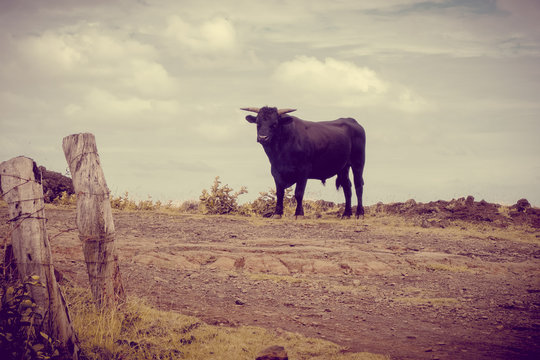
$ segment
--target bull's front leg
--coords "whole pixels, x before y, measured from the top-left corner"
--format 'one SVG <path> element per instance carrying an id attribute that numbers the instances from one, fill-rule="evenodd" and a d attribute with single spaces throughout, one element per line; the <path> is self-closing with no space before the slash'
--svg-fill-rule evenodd
<path id="1" fill-rule="evenodd" d="M 283 213 L 283 205 L 284 199 L 285 187 L 276 183 L 276 205 L 274 214 L 272 218 L 280 219 L 282 217 Z"/>
<path id="2" fill-rule="evenodd" d="M 303 203 L 303 198 L 307 181 L 307 179 L 303 179 L 299 181 L 298 181 L 295 188 L 296 209 L 295 213 L 295 217 L 298 219 L 299 216 L 303 217 L 304 216 Z"/>

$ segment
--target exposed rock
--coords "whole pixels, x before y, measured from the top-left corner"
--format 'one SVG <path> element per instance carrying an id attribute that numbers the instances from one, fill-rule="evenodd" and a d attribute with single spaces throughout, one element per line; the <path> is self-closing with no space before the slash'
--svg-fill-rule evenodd
<path id="1" fill-rule="evenodd" d="M 236 305 L 241 305 L 239 306 L 244 305 L 245 305 L 245 302 L 239 299 L 236 299 L 235 302 Z"/>
<path id="2" fill-rule="evenodd" d="M 288 360 L 288 356 L 286 351 L 285 351 L 284 347 L 275 345 L 270 347 L 269 347 L 261 351 L 257 357 L 256 360 Z"/>
<path id="3" fill-rule="evenodd" d="M 528 200 L 523 198 L 523 199 L 518 200 L 516 204 L 512 207 L 514 208 L 519 212 L 524 212 L 528 209 L 531 208 L 531 205 Z"/>
<path id="4" fill-rule="evenodd" d="M 404 205 L 405 208 L 412 208 L 417 205 L 417 203 L 414 199 L 410 199 L 406 201 Z"/>
<path id="5" fill-rule="evenodd" d="M 289 274 L 289 269 L 281 262 L 279 258 L 274 256 L 268 255 L 260 255 L 256 256 L 250 256 L 245 259 L 245 264 L 244 269 L 254 273 L 261 273 L 284 274 Z"/>

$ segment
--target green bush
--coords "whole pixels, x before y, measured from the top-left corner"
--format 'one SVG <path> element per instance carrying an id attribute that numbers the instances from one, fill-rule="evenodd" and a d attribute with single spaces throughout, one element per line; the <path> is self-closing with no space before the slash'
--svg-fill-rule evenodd
<path id="1" fill-rule="evenodd" d="M 39 281 L 39 276 L 35 275 L 30 277 L 24 282 L 18 282 L 14 284 L 9 284 L 3 280 L 1 288 L 2 292 L 0 315 L 0 354 L 5 355 L 7 359 L 61 359 L 58 349 L 59 342 L 54 340 L 42 330 L 42 316 L 36 310 L 37 306 L 31 296 L 28 287 L 29 285 L 36 286 L 43 286 Z"/>
<path id="2" fill-rule="evenodd" d="M 239 191 L 235 192 L 227 185 L 222 185 L 218 175 L 209 191 L 204 188 L 200 197 L 200 208 L 204 214 L 234 214 L 239 212 L 239 208 L 237 200 L 240 195 L 247 193 L 247 189 L 243 186 Z"/>

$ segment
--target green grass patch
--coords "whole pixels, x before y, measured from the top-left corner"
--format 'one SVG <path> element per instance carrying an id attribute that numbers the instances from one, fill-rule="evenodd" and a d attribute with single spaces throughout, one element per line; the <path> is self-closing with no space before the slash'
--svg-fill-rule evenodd
<path id="1" fill-rule="evenodd" d="M 295 333 L 282 332 L 278 334 L 272 331 L 253 326 L 227 327 L 207 325 L 199 319 L 175 312 L 157 310 L 138 299 L 129 299 L 126 305 L 119 309 L 99 311 L 94 307 L 89 290 L 65 286 L 64 293 L 69 306 L 74 326 L 79 336 L 84 356 L 89 359 L 180 359 L 254 359 L 261 350 L 272 345 L 284 346 L 291 359 L 375 360 L 389 358 L 385 356 L 368 353 L 348 353 L 339 345 L 323 340 L 305 337 Z"/>

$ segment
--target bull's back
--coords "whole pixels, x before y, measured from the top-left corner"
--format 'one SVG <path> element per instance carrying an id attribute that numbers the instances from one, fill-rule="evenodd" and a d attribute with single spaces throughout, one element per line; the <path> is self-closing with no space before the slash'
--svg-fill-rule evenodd
<path id="1" fill-rule="evenodd" d="M 346 166 L 351 165 L 351 161 L 358 157 L 363 148 L 365 141 L 365 134 L 363 129 L 353 118 L 343 118 L 332 121 L 314 122 L 303 121 L 300 128 L 305 130 L 301 135 L 306 143 L 306 148 L 311 148 L 311 169 L 309 177 L 324 180 L 335 175 Z"/>
<path id="2" fill-rule="evenodd" d="M 342 118 L 332 121 L 314 122 L 302 121 L 305 123 L 306 133 L 300 135 L 316 143 L 325 145 L 327 141 L 331 144 L 341 144 L 349 142 L 353 148 L 365 148 L 365 130 L 354 118 Z"/>
<path id="3" fill-rule="evenodd" d="M 353 140 L 360 141 L 365 143 L 365 131 L 363 127 L 353 118 L 341 118 L 336 120 L 327 122 L 338 127 L 346 128 L 349 136 Z"/>

